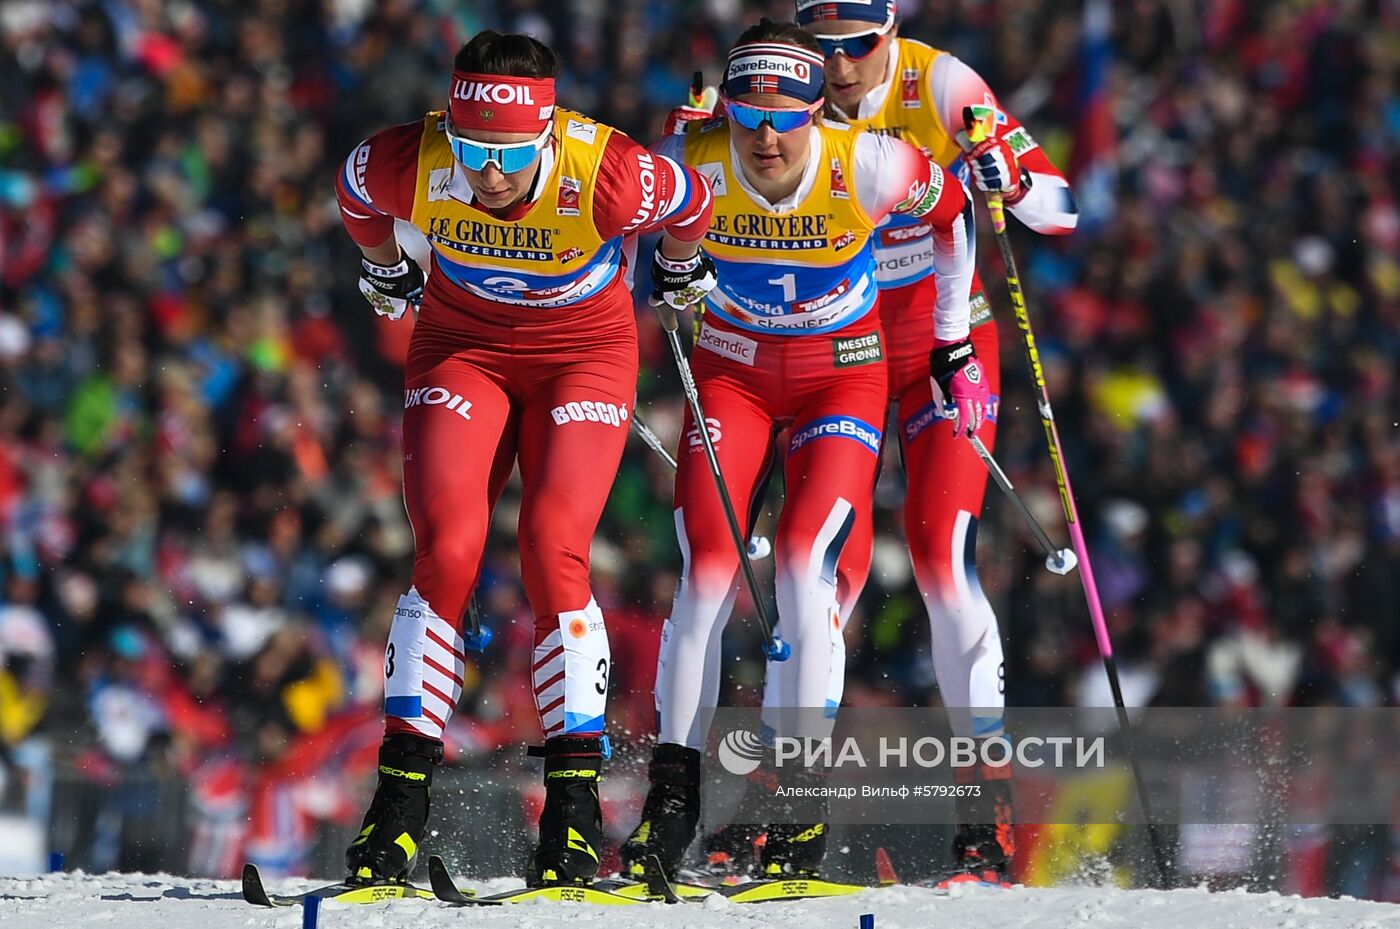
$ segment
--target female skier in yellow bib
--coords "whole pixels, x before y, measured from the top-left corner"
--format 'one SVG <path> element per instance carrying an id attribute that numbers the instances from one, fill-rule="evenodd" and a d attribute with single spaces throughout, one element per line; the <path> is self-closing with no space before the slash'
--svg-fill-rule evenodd
<path id="1" fill-rule="evenodd" d="M 779 625 L 793 653 L 765 691 L 765 709 L 814 708 L 818 716 L 839 706 L 844 674 L 843 617 L 837 599 L 837 567 L 852 526 L 869 516 L 888 390 L 875 264 L 868 245 L 877 225 L 892 212 L 916 218 L 932 229 L 934 262 L 946 284 L 924 310 L 940 340 L 926 372 L 959 409 L 966 430 L 978 430 L 986 403 L 984 381 L 968 336 L 973 237 L 970 202 L 961 185 L 912 146 L 822 119 L 825 89 L 822 57 L 815 39 L 799 26 L 765 21 L 744 33 L 730 53 L 722 87 L 725 118 L 693 123 L 656 147 L 711 179 L 715 216 L 703 246 L 718 266 L 719 285 L 707 295 L 695 356 L 695 373 L 707 423 L 688 422 L 676 483 L 675 520 L 684 559 L 683 577 L 663 636 L 656 690 L 660 733 L 649 771 L 651 785 L 641 823 L 621 850 L 625 866 L 635 876 L 652 854 L 671 875 L 694 836 L 700 812 L 699 761 L 719 689 L 720 635 L 734 600 L 739 562 L 697 429 L 705 429 L 714 444 L 736 512 L 746 513 L 772 457 L 774 435 L 785 427 L 791 432 L 782 456 L 787 492 L 775 540 Z M 815 874 L 825 850 L 824 806 L 807 823 L 773 823 L 762 856 L 766 872 Z"/>

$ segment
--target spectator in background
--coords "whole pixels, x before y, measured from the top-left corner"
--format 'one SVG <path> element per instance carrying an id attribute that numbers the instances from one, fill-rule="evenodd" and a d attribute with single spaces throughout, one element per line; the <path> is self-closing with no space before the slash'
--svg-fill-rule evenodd
<path id="1" fill-rule="evenodd" d="M 51 746 L 37 731 L 52 698 L 54 670 L 54 640 L 47 617 L 33 604 L 39 590 L 35 580 L 16 573 L 9 578 L 6 604 L 0 607 L 0 809 L 21 808 L 27 817 L 46 824 L 52 785 Z"/>

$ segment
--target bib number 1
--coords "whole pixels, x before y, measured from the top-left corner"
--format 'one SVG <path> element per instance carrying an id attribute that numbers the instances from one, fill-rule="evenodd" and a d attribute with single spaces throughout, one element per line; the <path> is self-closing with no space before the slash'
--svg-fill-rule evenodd
<path id="1" fill-rule="evenodd" d="M 776 278 L 767 280 L 767 284 L 781 288 L 784 302 L 790 304 L 796 301 L 797 297 L 796 284 L 796 273 L 789 272 Z"/>

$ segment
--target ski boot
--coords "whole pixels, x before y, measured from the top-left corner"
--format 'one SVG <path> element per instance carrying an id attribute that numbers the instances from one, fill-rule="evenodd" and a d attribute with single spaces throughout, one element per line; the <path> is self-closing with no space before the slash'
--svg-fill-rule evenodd
<path id="1" fill-rule="evenodd" d="M 405 733 L 386 735 L 379 752 L 377 789 L 362 823 L 362 829 L 346 851 L 347 881 L 353 883 L 382 883 L 407 881 L 428 821 L 433 768 L 442 763 L 444 748 L 440 741 Z"/>
<path id="2" fill-rule="evenodd" d="M 702 840 L 702 849 L 705 855 L 705 862 L 696 875 L 701 878 L 726 884 L 736 884 L 752 879 L 755 875 L 758 857 L 766 836 L 761 826 L 744 823 L 730 823 L 713 832 L 706 834 Z"/>
<path id="3" fill-rule="evenodd" d="M 953 854 L 958 872 L 966 880 L 1002 885 L 1010 884 L 1007 877 L 1015 851 L 1011 783 L 1005 770 L 982 771 L 978 769 L 970 782 L 980 788 L 980 795 L 955 798 L 958 827 L 953 842 Z"/>
<path id="4" fill-rule="evenodd" d="M 829 805 L 825 796 L 804 799 L 802 789 L 826 783 L 825 772 L 811 769 L 799 769 L 795 771 L 785 771 L 780 775 L 781 783 L 798 790 L 790 795 L 795 799 L 782 803 L 783 818 L 801 820 L 797 822 L 777 822 L 768 827 L 760 858 L 763 877 L 769 880 L 793 876 L 812 878 L 817 877 L 826 849 L 829 826 L 827 822 Z"/>
<path id="5" fill-rule="evenodd" d="M 793 876 L 809 878 L 817 878 L 825 854 L 829 827 L 825 821 L 812 824 L 775 824 L 769 827 L 761 856 L 763 875 L 766 879 L 775 879 Z"/>
<path id="6" fill-rule="evenodd" d="M 596 877 L 599 866 L 599 851 L 603 846 L 603 829 L 598 787 L 602 757 L 602 739 L 598 736 L 561 736 L 546 740 L 545 749 L 545 802 L 539 824 L 539 842 L 532 854 L 526 878 L 529 887 L 567 884 L 587 885 Z"/>
<path id="7" fill-rule="evenodd" d="M 745 789 L 731 821 L 719 828 L 704 835 L 701 846 L 706 859 L 696 875 L 702 879 L 732 885 L 758 877 L 760 851 L 766 840 L 764 821 L 771 813 L 779 777 L 770 757 L 746 777 Z"/>
<path id="8" fill-rule="evenodd" d="M 665 743 L 655 746 L 648 770 L 650 785 L 640 822 L 620 849 L 623 875 L 634 880 L 646 880 L 648 859 L 655 855 L 667 880 L 675 881 L 684 855 L 695 837 L 700 816 L 700 751 L 679 745 Z"/>

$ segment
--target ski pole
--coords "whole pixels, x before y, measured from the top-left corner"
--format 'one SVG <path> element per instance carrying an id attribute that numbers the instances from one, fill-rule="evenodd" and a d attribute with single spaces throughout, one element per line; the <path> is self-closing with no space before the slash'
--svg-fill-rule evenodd
<path id="1" fill-rule="evenodd" d="M 754 602 L 756 617 L 764 639 L 763 652 L 770 661 L 785 661 L 791 656 L 791 646 L 776 635 L 767 614 L 765 601 L 761 594 L 745 542 L 709 432 L 708 421 L 705 417 L 694 378 L 681 344 L 676 311 L 662 300 L 651 298 L 670 346 L 688 403 L 690 407 L 698 435 L 704 449 L 749 592 Z"/>
<path id="2" fill-rule="evenodd" d="M 672 456 L 658 437 L 635 413 L 635 404 L 631 424 L 632 428 L 647 446 L 661 458 L 674 472 L 678 467 L 676 459 Z"/>
<path id="3" fill-rule="evenodd" d="M 467 613 L 468 620 L 466 633 L 463 637 L 464 647 L 477 651 L 483 651 L 491 641 L 494 635 L 492 630 L 482 624 L 478 600 L 474 592 L 469 601 Z"/>
<path id="4" fill-rule="evenodd" d="M 1076 568 L 1078 559 L 1072 550 L 1055 548 L 1048 535 L 1013 486 L 1009 479 L 980 438 L 974 435 L 969 438 L 974 449 L 985 464 L 994 481 L 1016 508 L 1046 554 L 1046 569 L 1062 577 Z"/>
<path id="5" fill-rule="evenodd" d="M 988 193 L 985 198 L 1005 268 L 1007 285 L 1017 324 L 1021 332 L 1025 357 L 1038 392 L 1037 405 L 1045 433 L 1071 541 L 1079 562 L 1080 577 L 1098 648 L 1109 683 L 1135 784 L 1148 829 L 1151 847 L 1162 885 L 1168 884 L 1167 862 L 1142 775 L 1131 747 L 1131 723 L 1127 715 L 1112 646 L 1067 471 L 1040 358 L 1008 233 L 1003 201 L 1000 194 Z M 963 113 L 969 142 L 975 144 L 991 136 L 995 129 L 990 123 L 996 114 L 991 113 L 980 120 L 974 115 L 972 107 L 965 107 Z"/>

